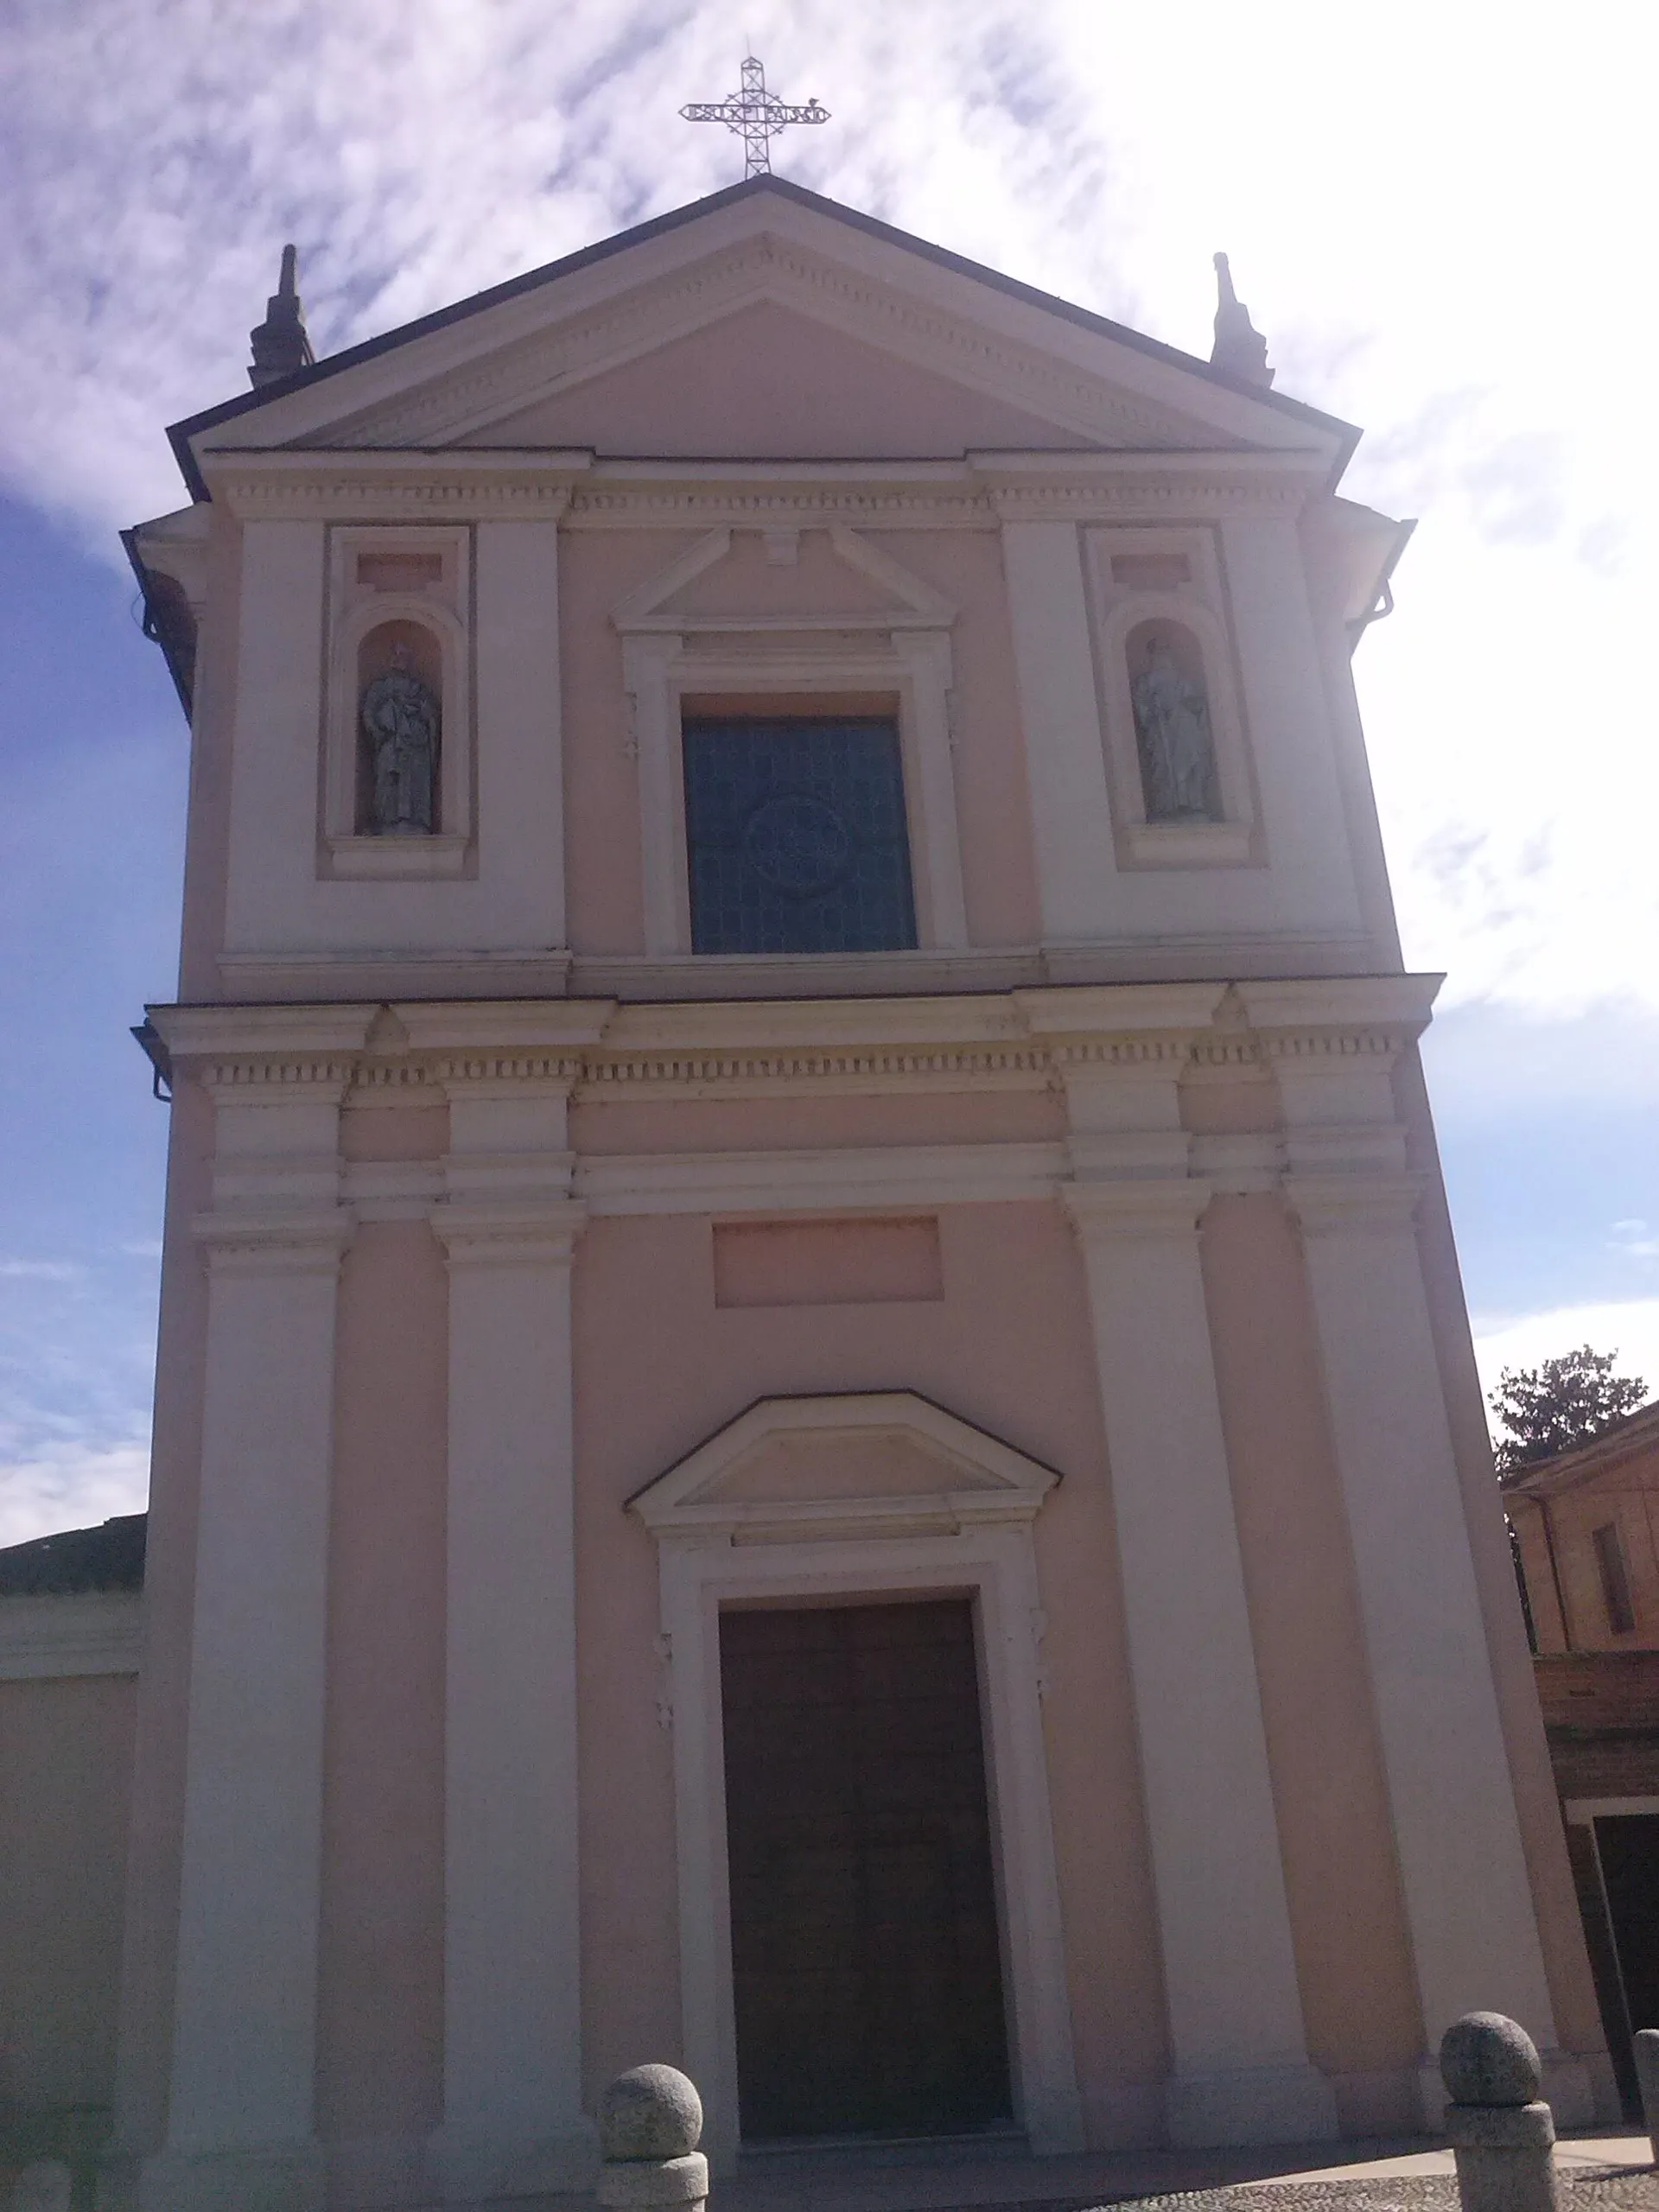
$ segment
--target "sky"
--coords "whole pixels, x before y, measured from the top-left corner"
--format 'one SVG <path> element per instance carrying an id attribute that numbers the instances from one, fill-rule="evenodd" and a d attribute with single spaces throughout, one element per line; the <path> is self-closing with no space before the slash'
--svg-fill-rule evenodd
<path id="1" fill-rule="evenodd" d="M 1659 469 L 1647 427 L 1656 346 L 1646 161 L 1656 32 L 1628 0 L 1574 9 L 1286 0 L 1267 13 L 1213 0 L 10 0 L 0 60 L 0 1544 L 143 1504 L 165 1120 L 126 1027 L 173 988 L 187 735 L 156 652 L 140 638 L 116 530 L 183 502 L 163 426 L 244 388 L 248 336 L 292 238 L 315 346 L 332 352 L 736 180 L 738 142 L 676 111 L 734 88 L 747 38 L 785 99 L 823 100 L 834 120 L 780 141 L 775 166 L 804 185 L 1200 354 L 1209 352 L 1213 252 L 1224 249 L 1286 391 L 1365 428 L 1345 490 L 1420 525 L 1395 580 L 1396 612 L 1367 633 L 1356 664 L 1408 963 L 1447 975 L 1426 1055 L 1483 1371 L 1592 1342 L 1659 1390 L 1659 731 L 1642 651 L 1659 581 Z"/>

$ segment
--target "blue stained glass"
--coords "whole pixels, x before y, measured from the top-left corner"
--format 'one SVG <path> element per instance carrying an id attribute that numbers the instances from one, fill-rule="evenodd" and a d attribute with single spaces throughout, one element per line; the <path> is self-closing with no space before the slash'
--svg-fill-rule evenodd
<path id="1" fill-rule="evenodd" d="M 916 938 L 898 730 L 889 720 L 828 718 L 685 721 L 683 737 L 693 950 L 709 953 L 814 953 L 909 949 Z"/>

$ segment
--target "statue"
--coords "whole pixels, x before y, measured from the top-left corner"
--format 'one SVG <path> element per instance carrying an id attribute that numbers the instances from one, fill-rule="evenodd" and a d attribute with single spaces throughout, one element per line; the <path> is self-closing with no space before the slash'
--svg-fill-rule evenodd
<path id="1" fill-rule="evenodd" d="M 1202 681 L 1183 674 L 1175 665 L 1167 642 L 1159 639 L 1150 647 L 1147 666 L 1132 683 L 1132 700 L 1148 822 L 1218 818 L 1214 795 L 1215 757 L 1207 698 Z"/>
<path id="2" fill-rule="evenodd" d="M 429 835 L 436 829 L 436 774 L 441 715 L 437 698 L 414 670 L 408 646 L 400 642 L 392 647 L 391 669 L 370 682 L 363 693 L 360 716 L 372 782 L 365 833 L 397 836 Z"/>

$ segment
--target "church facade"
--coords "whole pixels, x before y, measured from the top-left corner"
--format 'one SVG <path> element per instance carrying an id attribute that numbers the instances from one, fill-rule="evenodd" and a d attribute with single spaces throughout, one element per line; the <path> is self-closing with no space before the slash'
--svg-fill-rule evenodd
<path id="1" fill-rule="evenodd" d="M 1248 345 L 1202 363 L 766 177 L 315 365 L 287 283 L 253 391 L 173 431 L 191 503 L 130 534 L 153 622 L 192 706 L 194 750 L 180 992 L 149 1017 L 174 1123 L 110 2190 L 147 2208 L 416 2204 L 585 2185 L 596 2090 L 624 2065 L 669 2058 L 698 2082 L 718 2164 L 764 2141 L 1012 2133 L 1034 2150 L 1312 2140 L 1432 2125 L 1437 2038 L 1468 2007 L 1515 2014 L 1544 2050 L 1559 2119 L 1586 2120 L 1611 2088 L 1531 1681 L 1416 1052 L 1437 980 L 1402 971 L 1348 663 L 1403 533 L 1335 491 L 1355 434 L 1270 389 Z"/>

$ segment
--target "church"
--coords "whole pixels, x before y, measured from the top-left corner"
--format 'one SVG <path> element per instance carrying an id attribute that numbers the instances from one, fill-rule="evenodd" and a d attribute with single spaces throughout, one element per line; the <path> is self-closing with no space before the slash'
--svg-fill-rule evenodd
<path id="1" fill-rule="evenodd" d="M 192 716 L 180 986 L 142 1033 L 172 1119 L 159 1367 L 105 2201 L 162 2212 L 462 2203 L 590 2186 L 597 2092 L 622 2067 L 667 2059 L 699 2084 L 717 2173 L 766 2145 L 988 2137 L 1043 2155 L 1116 2146 L 1308 2143 L 1436 2126 L 1438 2038 L 1469 2007 L 1513 2014 L 1536 2040 L 1560 2125 L 1616 2109 L 1521 1623 L 1417 1051 L 1439 980 L 1402 968 L 1350 666 L 1407 534 L 1338 490 L 1357 432 L 1279 391 L 1224 264 L 1214 359 L 1198 359 L 766 174 L 327 359 L 312 360 L 289 253 L 242 394 L 172 429 L 188 503 L 129 534 L 149 615 Z"/>

